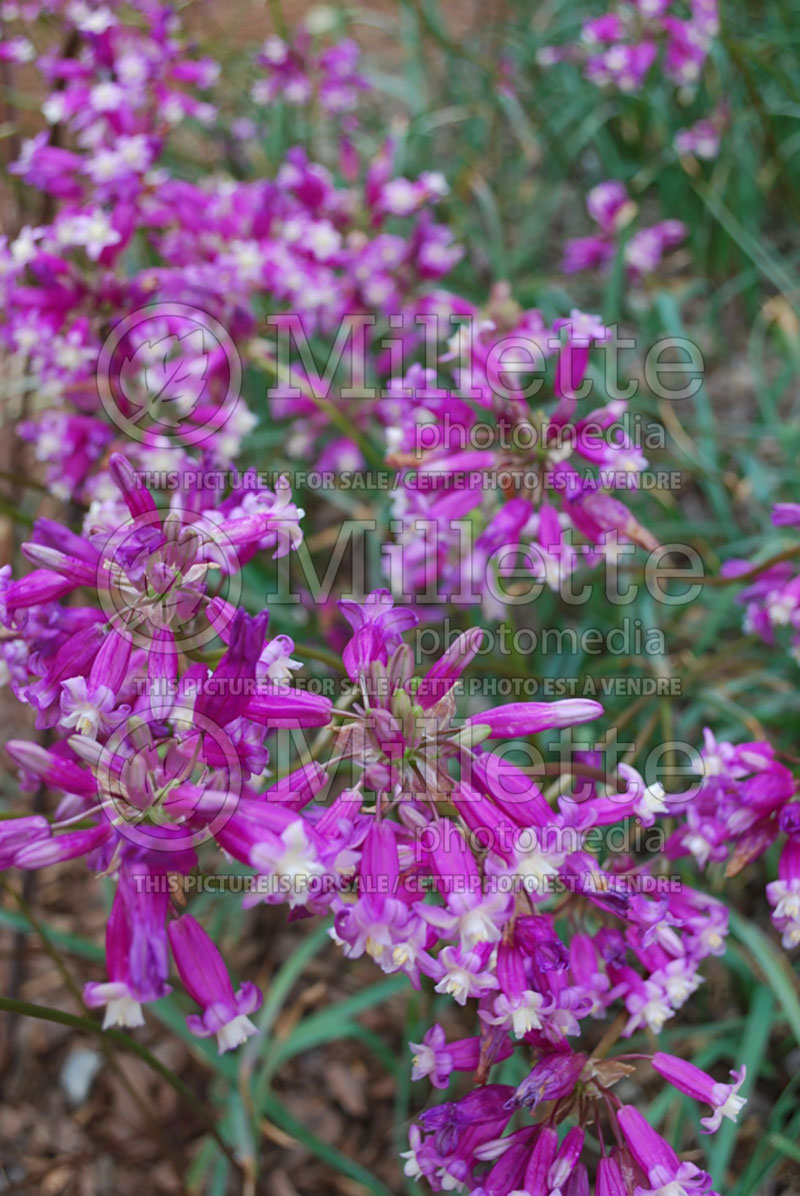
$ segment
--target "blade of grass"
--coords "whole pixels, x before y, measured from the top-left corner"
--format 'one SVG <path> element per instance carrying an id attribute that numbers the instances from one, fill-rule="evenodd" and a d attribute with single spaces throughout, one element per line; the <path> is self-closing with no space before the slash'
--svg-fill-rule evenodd
<path id="1" fill-rule="evenodd" d="M 487 239 L 487 248 L 494 279 L 497 281 L 506 279 L 508 268 L 502 218 L 496 199 L 490 186 L 482 176 L 475 173 L 470 180 L 470 185 L 483 217 Z"/>
<path id="2" fill-rule="evenodd" d="M 396 1074 L 394 1108 L 394 1131 L 395 1149 L 399 1154 L 407 1141 L 407 1136 L 411 1098 L 411 1070 L 405 1059 L 398 1068 Z M 407 1003 L 404 1020 L 404 1041 L 418 1041 L 426 1028 L 420 1017 L 420 996 L 415 993 Z M 404 1173 L 403 1182 L 407 1196 L 416 1196 L 419 1190 L 416 1181 Z"/>
<path id="3" fill-rule="evenodd" d="M 307 966 L 330 940 L 329 923 L 326 921 L 305 939 L 278 971 L 270 983 L 261 1009 L 256 1019 L 256 1023 L 262 1034 L 267 1035 L 271 1029 L 294 984 L 298 981 Z"/>
<path id="4" fill-rule="evenodd" d="M 85 959 L 100 962 L 105 959 L 105 951 L 99 945 L 71 934 L 48 927 L 48 935 L 52 943 L 62 948 L 69 953 Z M 22 933 L 36 933 L 35 929 L 24 915 L 4 908 L 0 908 L 0 923 Z"/>
<path id="5" fill-rule="evenodd" d="M 800 1044 L 800 999 L 797 980 L 785 957 L 755 924 L 731 909 L 730 914 L 730 926 L 735 937 L 747 950 L 762 971 L 765 983 L 771 990 L 780 1005 L 799 1046 Z"/>
<path id="6" fill-rule="evenodd" d="M 336 1039 L 346 1032 L 351 1018 L 396 994 L 407 990 L 408 981 L 405 975 L 391 977 L 368 988 L 363 991 L 303 1020 L 284 1040 L 271 1042 L 266 1049 L 262 1065 L 256 1078 L 255 1089 L 255 1105 L 260 1108 L 272 1078 L 282 1064 L 298 1054 Z"/>
<path id="7" fill-rule="evenodd" d="M 630 226 L 622 232 L 619 238 L 605 292 L 602 315 L 603 323 L 608 326 L 620 320 L 625 282 L 625 250 L 630 237 Z"/>
<path id="8" fill-rule="evenodd" d="M 776 287 L 778 291 L 790 295 L 794 293 L 796 284 L 777 259 L 749 232 L 726 206 L 712 188 L 702 180 L 698 179 L 691 184 L 717 220 L 726 230 L 732 238 L 751 259 L 762 275 Z"/>
<path id="9" fill-rule="evenodd" d="M 800 1146 L 779 1134 L 774 1134 L 770 1136 L 769 1142 L 772 1146 L 796 1162 L 800 1163 Z"/>
<path id="10" fill-rule="evenodd" d="M 703 455 L 698 462 L 707 476 L 698 480 L 706 485 L 711 503 L 717 517 L 728 525 L 731 517 L 730 502 L 723 483 L 718 448 L 719 439 L 713 407 L 704 382 L 700 379 L 701 383 L 692 399 L 696 414 L 699 446 Z M 662 291 L 655 298 L 655 308 L 663 324 L 664 332 L 676 338 L 691 342 L 684 325 L 677 303 L 672 295 Z"/>
<path id="11" fill-rule="evenodd" d="M 798 1087 L 800 1086 L 800 1075 L 795 1075 L 774 1104 L 764 1129 L 764 1133 L 756 1144 L 744 1173 L 732 1190 L 729 1196 L 747 1196 L 756 1191 L 779 1160 L 775 1156 L 770 1145 L 770 1137 L 775 1133 L 785 1137 L 797 1139 L 800 1128 L 800 1113 L 791 1119 L 792 1111 L 796 1108 Z"/>

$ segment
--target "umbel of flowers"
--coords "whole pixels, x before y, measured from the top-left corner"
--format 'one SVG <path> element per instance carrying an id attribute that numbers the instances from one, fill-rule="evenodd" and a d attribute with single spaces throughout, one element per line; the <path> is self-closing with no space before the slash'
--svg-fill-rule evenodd
<path id="1" fill-rule="evenodd" d="M 541 65 L 550 66 L 560 61 L 581 62 L 586 77 L 599 86 L 630 92 L 640 91 L 651 69 L 660 69 L 673 84 L 687 88 L 697 85 L 706 58 L 719 31 L 717 0 L 689 0 L 688 5 L 670 0 L 631 0 L 615 5 L 606 13 L 583 23 L 578 41 L 573 44 L 547 47 L 539 52 L 538 59 Z"/>

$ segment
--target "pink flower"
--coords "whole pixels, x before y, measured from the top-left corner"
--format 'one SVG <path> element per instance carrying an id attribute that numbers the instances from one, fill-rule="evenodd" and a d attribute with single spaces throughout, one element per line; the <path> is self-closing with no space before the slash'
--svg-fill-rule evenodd
<path id="1" fill-rule="evenodd" d="M 723 1117 L 735 1122 L 739 1113 L 746 1103 L 746 1098 L 738 1094 L 746 1078 L 746 1070 L 743 1066 L 739 1072 L 732 1071 L 733 1084 L 717 1083 L 713 1078 L 690 1062 L 658 1051 L 652 1058 L 652 1067 L 674 1086 L 694 1099 L 705 1102 L 713 1107 L 713 1115 L 700 1119 L 706 1133 L 714 1132 L 720 1127 Z"/>
<path id="2" fill-rule="evenodd" d="M 169 923 L 168 932 L 170 946 L 183 984 L 192 997 L 203 1010 L 202 1014 L 187 1016 L 187 1024 L 191 1032 L 201 1037 L 216 1035 L 219 1053 L 234 1049 L 258 1031 L 249 1018 L 262 1004 L 262 995 L 254 985 L 247 981 L 235 994 L 221 955 L 208 935 L 191 915 L 185 914 Z"/>

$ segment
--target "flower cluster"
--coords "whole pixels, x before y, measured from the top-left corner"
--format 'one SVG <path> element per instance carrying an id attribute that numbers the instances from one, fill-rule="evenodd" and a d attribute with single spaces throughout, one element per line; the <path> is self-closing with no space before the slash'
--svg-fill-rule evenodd
<path id="1" fill-rule="evenodd" d="M 714 1196 L 711 1177 L 691 1162 L 683 1162 L 634 1106 L 623 1104 L 612 1088 L 635 1069 L 618 1057 L 613 1060 L 594 1060 L 584 1055 L 543 1050 L 526 1079 L 517 1087 L 489 1083 L 456 1102 L 443 1103 L 426 1111 L 411 1131 L 411 1148 L 407 1153 L 406 1174 L 426 1178 L 435 1191 L 467 1191 L 473 1196 L 586 1196 L 591 1191 L 587 1165 L 582 1159 L 586 1137 L 583 1120 L 597 1121 L 602 1109 L 610 1123 L 601 1135 L 602 1153 L 596 1164 L 595 1192 L 600 1196 L 659 1196 L 664 1193 L 676 1196 Z M 694 1065 L 659 1051 L 652 1058 L 653 1069 L 681 1092 L 709 1105 L 713 1114 L 701 1120 L 709 1133 L 720 1126 L 723 1116 L 734 1121 L 746 1101 L 738 1094 L 746 1072 L 732 1073 L 733 1084 L 720 1083 Z M 524 1108 L 541 1118 L 535 1123 L 505 1133 L 515 1113 Z M 469 1040 L 451 1044 L 450 1053 L 461 1061 L 469 1054 Z M 560 1137 L 557 1128 L 565 1118 L 577 1116 L 580 1122 Z M 441 1047 L 438 1053 L 445 1059 L 449 1052 Z"/>
<path id="2" fill-rule="evenodd" d="M 709 117 L 702 118 L 689 127 L 678 130 L 674 140 L 675 149 L 681 157 L 691 156 L 706 160 L 712 160 L 718 157 L 720 152 L 721 136 L 724 126 L 729 122 L 729 113 L 725 105 L 721 103 Z"/>
<path id="3" fill-rule="evenodd" d="M 745 606 L 745 630 L 760 637 L 765 643 L 772 645 L 785 634 L 784 629 L 789 631 L 789 653 L 800 661 L 800 571 L 792 558 L 791 549 L 786 558 L 761 567 L 748 560 L 734 559 L 724 563 L 721 575 L 730 579 L 742 578 L 748 582 L 738 596 L 738 601 Z M 800 528 L 800 503 L 779 503 L 772 510 L 772 524 L 777 527 Z"/>
<path id="4" fill-rule="evenodd" d="M 582 24 L 579 45 L 544 48 L 537 57 L 541 65 L 548 66 L 559 61 L 576 61 L 582 64 L 586 78 L 599 86 L 610 86 L 625 92 L 640 91 L 653 65 L 658 63 L 665 77 L 680 87 L 697 85 L 703 65 L 719 29 L 717 0 L 690 0 L 688 16 L 678 16 L 675 10 L 683 7 L 670 0 L 632 0 Z"/>
<path id="5" fill-rule="evenodd" d="M 48 127 L 25 142 L 12 171 L 46 198 L 44 220 L 0 241 L 0 303 L 5 318 L 2 339 L 29 413 L 18 429 L 47 467 L 47 481 L 58 496 L 89 502 L 105 487 L 103 462 L 111 448 L 126 454 L 142 469 L 173 468 L 175 446 L 203 445 L 212 463 L 231 464 L 256 420 L 240 395 L 241 365 L 277 373 L 276 361 L 263 352 L 262 323 L 267 314 L 290 310 L 307 335 L 334 331 L 342 320 L 416 311 L 427 285 L 446 274 L 461 256 L 448 229 L 432 221 L 430 209 L 447 190 L 442 176 L 430 172 L 415 180 L 394 176 L 391 141 L 368 164 L 345 138 L 341 145 L 344 183 L 298 146 L 289 150 L 275 177 L 234 180 L 210 174 L 196 182 L 172 174 L 168 154 L 191 121 L 206 127 L 218 114 L 209 97 L 220 68 L 209 58 L 192 58 L 174 13 L 155 4 L 93 8 L 73 1 L 61 12 L 70 52 L 48 51 L 35 61 L 49 92 L 41 108 Z M 348 41 L 322 51 L 318 64 L 325 73 L 320 89 L 332 109 L 365 84 L 354 72 L 354 47 Z"/>
<path id="6" fill-rule="evenodd" d="M 256 57 L 264 76 L 257 80 L 251 88 L 251 97 L 257 104 L 268 105 L 278 100 L 297 106 L 310 104 L 316 99 L 324 112 L 339 117 L 356 109 L 361 92 L 369 88 L 366 79 L 356 71 L 360 53 L 356 43 L 349 39 L 327 47 L 317 47 L 308 28 L 303 26 L 290 45 L 276 34 L 267 38 Z"/>
<path id="7" fill-rule="evenodd" d="M 566 242 L 562 267 L 565 273 L 570 274 L 592 269 L 608 269 L 615 258 L 621 237 L 636 216 L 637 209 L 622 183 L 614 180 L 608 180 L 596 185 L 588 194 L 586 204 L 589 215 L 598 227 L 598 232 L 591 236 L 571 239 Z M 687 228 L 681 220 L 667 219 L 650 226 L 638 229 L 627 238 L 622 249 L 623 260 L 629 277 L 635 279 L 657 270 L 666 254 L 686 239 Z"/>
<path id="8" fill-rule="evenodd" d="M 586 376 L 591 348 L 604 344 L 609 334 L 599 318 L 576 310 L 550 327 L 537 309 L 522 311 L 501 286 L 484 312 L 472 308 L 440 359 L 455 385 L 441 385 L 436 371 L 417 365 L 391 383 L 380 410 L 387 427 L 388 463 L 405 471 L 394 501 L 399 539 L 388 569 L 401 592 L 446 593 L 452 602 L 483 602 L 486 613 L 499 614 L 511 594 L 505 579 L 527 577 L 524 586 L 545 585 L 558 592 L 582 558 L 589 566 L 633 544 L 653 549 L 657 542 L 612 491 L 636 489 L 638 472 L 648 463 L 626 427 L 626 401 L 614 400 L 594 409 L 583 398 L 592 389 Z M 572 543 L 575 532 L 584 538 L 583 544 Z"/>
<path id="9" fill-rule="evenodd" d="M 466 632 L 422 678 L 414 675 L 412 655 L 401 636 L 416 620 L 382 591 L 343 609 L 355 631 L 343 658 L 359 697 L 335 734 L 332 761 L 349 761 L 358 777 L 328 805 L 311 804 L 327 777 L 319 765 L 307 765 L 258 793 L 267 758 L 263 737 L 274 728 L 327 726 L 332 714 L 328 700 L 295 692 L 274 678 L 290 664 L 291 643 L 265 643 L 266 616 L 250 617 L 217 597 L 207 602 L 206 615 L 227 646 L 215 669 L 184 662 L 187 635 L 204 594 L 208 552 L 196 550 L 195 538 L 171 536 L 160 519 L 144 520 L 114 557 L 75 536 L 63 552 L 35 541 L 27 555 L 48 565 L 5 589 L 7 617 L 23 642 L 45 622 L 58 628 L 55 598 L 96 578 L 130 596 L 127 620 L 72 606 L 84 626 L 47 645 L 45 669 L 16 689 L 63 738 L 50 750 L 15 740 L 7 746 L 25 776 L 64 791 L 54 824 L 41 816 L 11 821 L 3 830 L 4 863 L 32 869 L 80 855 L 120 881 L 109 927 L 109 981 L 88 986 L 89 1002 L 107 1005 L 107 1022 L 137 1023 L 142 1004 L 166 992 L 167 939 L 186 987 L 206 1012 L 189 1024 L 198 1033 L 216 1032 L 223 1050 L 241 1041 L 258 998 L 247 985 L 235 998 L 226 974 L 201 930 L 188 916 L 164 929 L 168 909 L 155 879 L 197 867 L 197 845 L 210 839 L 257 874 L 256 898 L 334 915 L 335 937 L 350 958 L 367 952 L 386 972 L 405 971 L 416 984 L 423 973 L 461 1004 L 476 998 L 483 1030 L 478 1053 L 484 1072 L 519 1040 L 562 1054 L 586 1017 L 599 1018 L 617 1001 L 627 1010 L 626 1034 L 644 1025 L 657 1031 L 699 984 L 698 964 L 725 941 L 725 910 L 716 901 L 687 891 L 650 898 L 642 889 L 643 867 L 621 856 L 606 868 L 583 846 L 586 830 L 635 816 L 649 825 L 668 804 L 628 769 L 622 793 L 564 796 L 553 810 L 532 778 L 484 743 L 582 723 L 602 713 L 593 701 L 512 704 L 455 718 L 454 686 L 479 647 L 483 632 Z M 268 528 L 269 515 L 222 523 L 227 543 L 251 547 Z M 586 929 L 563 942 L 550 909 L 557 890 Z M 445 1067 L 428 1043 L 417 1073 Z M 125 491 L 135 520 L 151 514 L 147 501 Z M 145 630 L 154 638 L 144 653 L 131 639 Z M 148 560 L 143 579 L 140 537 Z"/>
<path id="10" fill-rule="evenodd" d="M 724 874 L 729 878 L 760 857 L 778 840 L 783 842 L 778 879 L 767 886 L 768 899 L 773 908 L 773 919 L 787 949 L 800 945 L 800 802 L 796 800 L 799 787 L 790 769 L 778 760 L 771 745 L 762 741 L 734 745 L 726 741 L 718 742 L 707 728 L 701 755 L 703 770 L 702 781 L 686 806 L 682 822 L 667 841 L 665 849 L 670 859 L 692 856 L 702 870 L 708 863 L 727 861 Z"/>
<path id="11" fill-rule="evenodd" d="M 59 17 L 66 44 L 39 54 L 21 32 L 0 43 L 0 61 L 36 64 L 47 88 L 43 130 L 25 142 L 12 171 L 43 197 L 40 220 L 0 243 L 1 336 L 23 416 L 17 426 L 71 519 L 37 518 L 21 551 L 31 570 L 0 569 L 0 680 L 29 711 L 43 742 L 15 739 L 6 745 L 24 793 L 41 792 L 40 811 L 0 819 L 0 868 L 37 869 L 80 858 L 115 885 L 106 930 L 106 976 L 85 984 L 84 1001 L 111 1025 L 136 1027 L 177 978 L 196 1005 L 187 1028 L 231 1051 L 257 1032 L 261 992 L 247 979 L 237 987 L 213 939 L 174 892 L 225 866 L 246 879 L 244 904 L 286 905 L 291 919 L 326 917 L 339 950 L 453 1000 L 473 1032 L 451 1041 L 438 1021 L 413 1044 L 412 1076 L 453 1097 L 431 1105 L 412 1128 L 405 1170 L 434 1189 L 483 1196 L 589 1196 L 590 1170 L 598 1196 L 713 1196 L 710 1176 L 678 1155 L 616 1088 L 646 1060 L 654 1074 L 708 1108 L 700 1126 L 711 1133 L 743 1108 L 744 1069 L 721 1081 L 650 1042 L 700 988 L 704 960 L 725 953 L 727 906 L 666 872 L 671 860 L 726 861 L 730 876 L 781 840 L 779 872 L 766 891 L 786 947 L 800 944 L 800 809 L 794 776 L 767 743 L 721 744 L 707 731 L 701 782 L 687 793 L 669 793 L 624 762 L 612 769 L 587 738 L 603 707 L 587 698 L 491 705 L 462 697 L 462 677 L 482 648 L 485 631 L 470 624 L 433 663 L 416 660 L 411 640 L 422 604 L 434 599 L 499 618 L 537 587 L 560 592 L 577 569 L 658 545 L 617 493 L 636 489 L 647 462 L 620 399 L 592 401 L 591 355 L 612 339 L 601 318 L 576 309 L 554 321 L 497 285 L 484 308 L 436 288 L 462 253 L 433 211 L 448 189 L 439 172 L 398 176 L 391 138 L 373 155 L 358 150 L 358 101 L 367 87 L 354 42 L 324 43 L 312 20 L 293 38 L 270 37 L 259 50 L 252 102 L 322 111 L 337 165 L 322 165 L 295 145 L 266 177 L 253 177 L 258 125 L 247 117 L 223 129 L 233 177 L 173 171 L 175 145 L 224 122 L 213 102 L 220 68 L 185 41 L 176 14 L 159 4 L 47 0 L 3 9 L 4 20 Z M 283 476 L 268 486 L 254 469 L 234 470 L 257 419 L 241 397 L 243 367 L 270 383 L 271 414 L 287 424 L 287 452 L 325 470 L 359 469 L 371 436 L 397 476 L 391 544 L 383 547 L 392 588 L 340 599 L 330 639 L 319 663 L 343 678 L 337 702 L 304 686 L 294 640 L 272 630 L 241 575 L 259 557 L 284 558 L 301 547 L 303 514 Z M 584 26 L 588 78 L 635 91 L 663 48 L 663 71 L 678 84 L 695 83 L 717 27 L 714 0 L 693 0 L 687 20 L 666 0 L 637 0 Z M 628 232 L 637 211 L 621 182 L 604 181 L 586 201 L 598 234 L 566 243 L 565 272 L 608 267 L 620 250 L 630 279 L 649 274 L 687 232 L 677 219 Z M 747 575 L 747 625 L 768 640 L 784 624 L 800 635 L 800 580 L 788 556 L 762 570 L 731 561 L 729 576 Z M 363 344 L 362 371 L 330 401 L 331 379 L 283 362 L 269 328 L 332 342 L 347 323 Z M 678 136 L 678 152 L 713 157 L 715 126 L 701 122 Z M 664 852 L 611 841 L 615 827 L 659 832 Z M 608 1052 L 632 1036 L 647 1040 L 649 1054 Z M 783 504 L 773 522 L 800 526 L 800 505 Z"/>
<path id="12" fill-rule="evenodd" d="M 387 973 L 404 971 L 417 986 L 424 975 L 458 1003 L 477 1002 L 477 1035 L 449 1046 L 436 1025 L 415 1048 L 414 1074 L 443 1087 L 454 1070 L 473 1072 L 478 1087 L 460 1102 L 432 1110 L 412 1137 L 411 1173 L 425 1175 L 436 1191 L 468 1182 L 474 1192 L 494 1191 L 495 1172 L 518 1188 L 535 1166 L 561 1175 L 554 1128 L 565 1116 L 578 1116 L 568 1156 L 576 1164 L 585 1126 L 614 1083 L 631 1069 L 572 1046 L 584 1024 L 624 1010 L 623 1036 L 645 1027 L 656 1033 L 701 983 L 699 964 L 723 950 L 728 918 L 721 902 L 660 877 L 651 862 L 616 852 L 603 861 L 587 844 L 588 831 L 635 819 L 648 828 L 677 801 L 622 764 L 618 788 L 589 777 L 550 805 L 531 771 L 511 763 L 502 742 L 593 721 L 603 710 L 590 700 L 516 703 L 457 715 L 456 684 L 482 643 L 482 630 L 467 631 L 420 677 L 404 635 L 417 621 L 384 590 L 341 607 L 353 631 L 342 660 L 354 688 L 345 707 L 294 690 L 286 680 L 292 644 L 265 640 L 267 613 L 252 617 L 205 591 L 209 555 L 222 571 L 230 570 L 229 544 L 246 553 L 268 533 L 270 513 L 225 519 L 212 546 L 172 532 L 145 491 L 133 491 L 123 458 L 112 464 L 136 526 L 120 552 L 76 536 L 53 548 L 54 530 L 42 527 L 26 554 L 42 568 L 4 588 L 5 620 L 23 641 L 46 624 L 56 639 L 31 658 L 32 681 L 17 680 L 18 692 L 61 737 L 50 749 L 14 740 L 7 746 L 24 779 L 63 793 L 54 822 L 40 815 L 7 821 L 0 836 L 4 865 L 31 869 L 84 855 L 92 868 L 118 878 L 108 930 L 108 980 L 87 985 L 86 1002 L 106 1009 L 106 1024 L 138 1025 L 144 1005 L 167 992 L 170 950 L 185 988 L 203 1011 L 187 1020 L 192 1033 L 216 1035 L 222 1051 L 249 1037 L 260 996 L 249 983 L 235 991 L 216 948 L 191 914 L 171 918 L 164 879 L 199 867 L 198 849 L 211 842 L 250 870 L 255 882 L 245 901 L 286 902 L 295 913 L 333 914 L 333 937 L 350 959 L 367 954 Z M 318 728 L 331 742 L 327 766 L 311 760 L 264 787 L 266 734 L 282 728 Z M 712 1104 L 711 1128 L 738 1109 L 737 1090 L 659 1058 L 669 1079 Z M 125 618 L 54 603 L 94 579 L 99 592 L 126 595 Z M 201 608 L 226 647 L 215 668 L 187 661 Z M 533 1052 L 533 1071 L 517 1091 L 488 1082 L 492 1067 L 516 1051 Z M 498 1139 L 517 1109 L 549 1108 L 549 1122 Z M 645 1174 L 683 1179 L 676 1157 L 664 1146 Z M 69 610 L 82 624 L 64 639 L 58 625 Z M 566 769 L 581 778 L 581 754 Z"/>
<path id="13" fill-rule="evenodd" d="M 87 1002 L 107 1005 L 106 1023 L 138 1024 L 141 1005 L 167 992 L 167 893 L 152 881 L 196 868 L 198 846 L 211 839 L 227 849 L 233 812 L 261 802 L 280 819 L 286 802 L 322 786 L 322 771 L 312 765 L 264 788 L 270 757 L 265 738 L 277 728 L 315 728 L 329 724 L 331 701 L 291 687 L 293 642 L 287 637 L 266 638 L 267 611 L 252 617 L 233 601 L 240 569 L 256 552 L 271 549 L 280 556 L 297 544 L 299 515 L 285 495 L 251 489 L 213 508 L 185 487 L 166 511 L 140 483 L 127 459 L 116 454 L 108 466 L 120 496 L 90 513 L 91 531 L 82 536 L 42 518 L 23 550 L 36 569 L 15 582 L 5 567 L 0 578 L 0 618 L 3 664 L 15 696 L 35 711 L 37 727 L 49 729 L 50 747 L 18 739 L 6 745 L 26 788 L 43 785 L 62 794 L 52 820 L 39 815 L 5 821 L 0 838 L 2 866 L 38 868 L 83 855 L 94 871 L 117 878 L 117 892 L 108 927 L 108 983 L 88 985 Z M 217 1033 L 223 1049 L 237 1044 L 248 1025 L 242 1020 L 259 1002 L 248 984 L 235 999 L 227 975 L 206 935 L 188 916 L 169 926 L 169 942 L 184 984 L 206 1011 L 192 1030 Z M 223 645 L 219 652 L 202 651 L 214 642 Z"/>

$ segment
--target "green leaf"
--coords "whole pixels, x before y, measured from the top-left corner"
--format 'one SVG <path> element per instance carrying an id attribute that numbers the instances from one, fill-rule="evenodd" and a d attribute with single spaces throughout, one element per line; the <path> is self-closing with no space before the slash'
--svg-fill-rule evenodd
<path id="1" fill-rule="evenodd" d="M 306 937 L 279 970 L 269 984 L 263 1005 L 255 1021 L 262 1034 L 268 1034 L 291 990 L 313 958 L 330 942 L 329 921 L 325 922 Z"/>
<path id="2" fill-rule="evenodd" d="M 100 962 L 105 959 L 105 949 L 97 944 L 66 932 L 60 931 L 47 925 L 47 934 L 52 943 L 72 954 L 85 959 Z M 36 929 L 23 914 L 0 907 L 0 924 L 4 924 L 17 931 L 25 933 L 36 933 Z"/>
<path id="3" fill-rule="evenodd" d="M 797 1041 L 800 1046 L 800 997 L 798 993 L 798 982 L 785 956 L 756 925 L 731 909 L 730 914 L 730 924 L 733 934 L 747 949 L 763 973 L 764 980 L 778 1001 Z"/>
<path id="4" fill-rule="evenodd" d="M 769 1140 L 771 1145 L 782 1153 L 796 1162 L 800 1163 L 800 1146 L 795 1142 L 791 1141 L 779 1134 L 772 1134 Z"/>
<path id="5" fill-rule="evenodd" d="M 349 1022 L 358 1014 L 387 1000 L 392 996 L 409 988 L 409 983 L 406 975 L 396 975 L 371 986 L 356 994 L 304 1019 L 292 1031 L 285 1039 L 271 1042 L 266 1049 L 262 1065 L 255 1086 L 255 1102 L 258 1107 L 263 1101 L 271 1080 L 282 1064 L 298 1054 L 337 1039 L 349 1031 Z"/>

